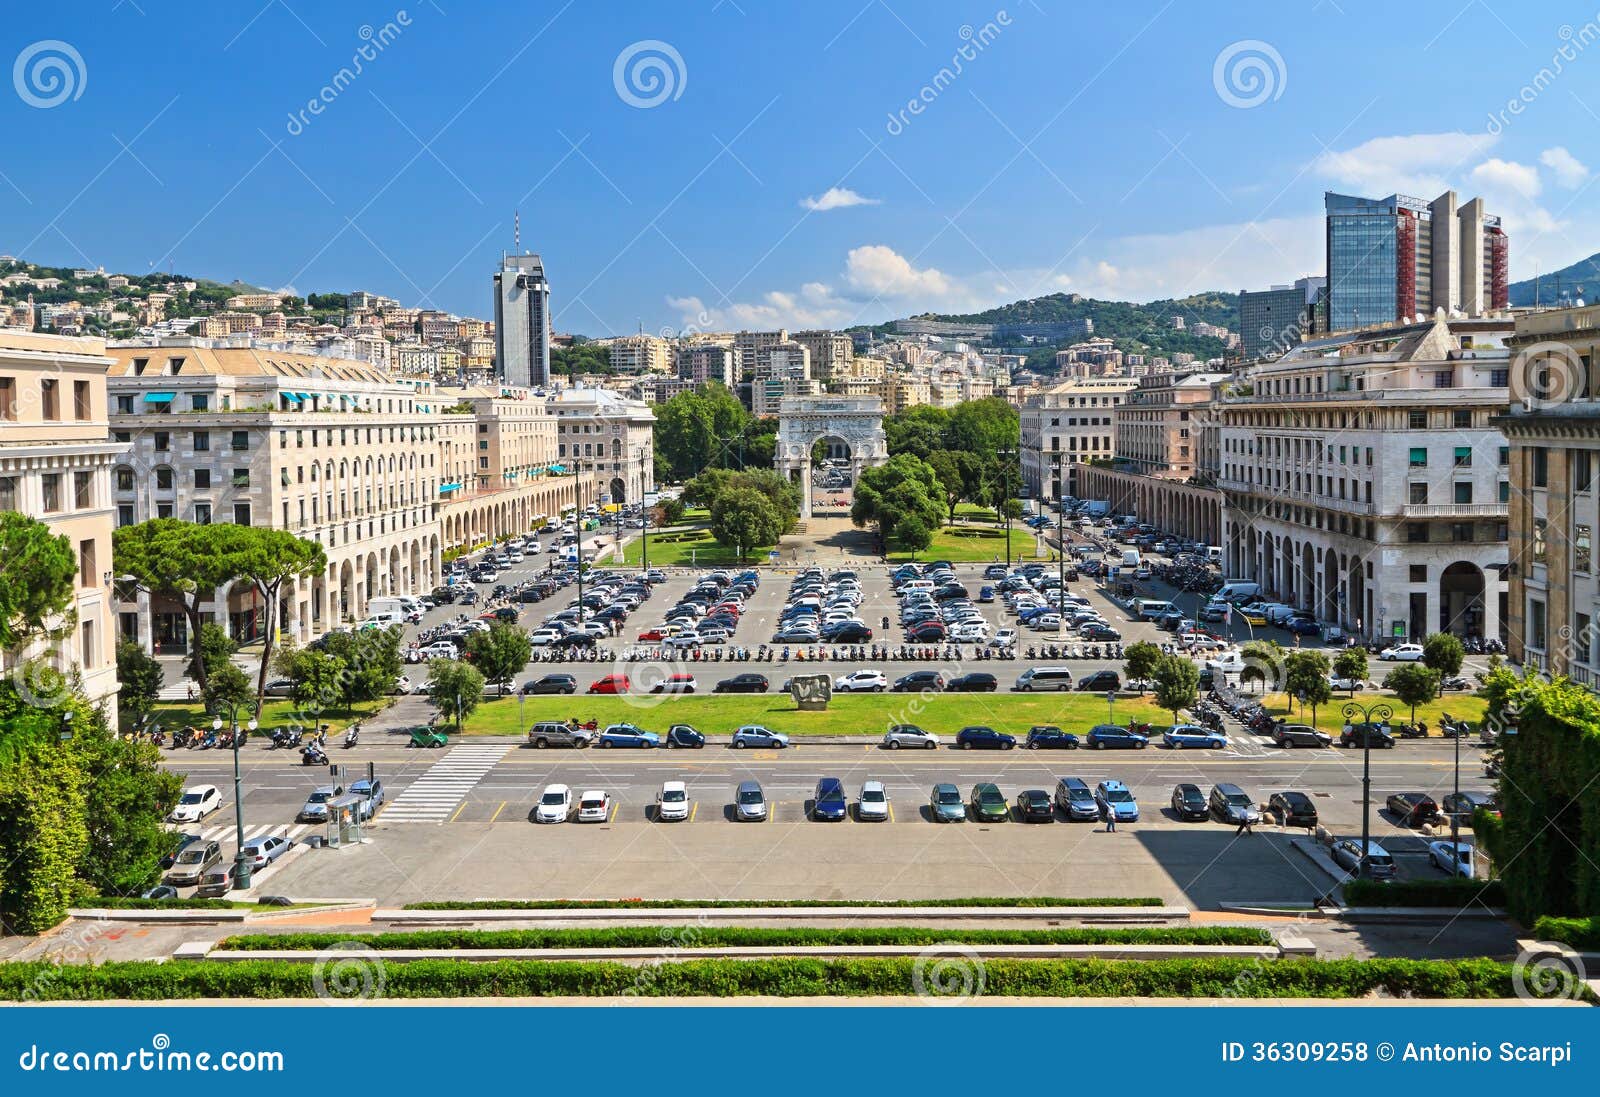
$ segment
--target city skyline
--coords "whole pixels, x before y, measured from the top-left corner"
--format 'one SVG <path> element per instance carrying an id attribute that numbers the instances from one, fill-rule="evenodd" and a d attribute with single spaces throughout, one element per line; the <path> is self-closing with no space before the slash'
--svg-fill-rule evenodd
<path id="1" fill-rule="evenodd" d="M 719 5 L 673 15 L 599 18 L 572 5 L 528 18 L 527 10 L 370 12 L 311 28 L 281 4 L 255 16 L 200 12 L 174 32 L 122 5 L 99 27 L 26 26 L 18 43 L 71 48 L 15 58 L 17 87 L 0 111 L 17 138 L 52 148 L 51 163 L 6 164 L 0 183 L 0 249 L 34 261 L 143 273 L 158 269 L 308 292 L 365 289 L 472 317 L 491 314 L 488 272 L 513 245 L 517 217 L 524 247 L 545 257 L 555 329 L 604 336 L 644 330 L 844 327 L 928 311 L 964 312 L 1057 291 L 1131 301 L 1285 283 L 1323 270 L 1322 192 L 1481 195 L 1513 238 L 1512 281 L 1565 265 L 1596 250 L 1580 226 L 1596 204 L 1591 175 L 1563 122 L 1585 103 L 1591 28 L 1530 12 L 1514 32 L 1481 5 L 1401 41 L 1371 40 L 1358 20 L 1326 5 L 1310 11 L 1249 10 L 1217 16 L 1154 6 L 1116 15 L 924 5 L 916 13 L 826 4 L 800 15 Z M 135 76 L 152 63 L 194 65 L 209 95 L 173 94 Z M 1430 67 L 1424 88 L 1414 55 L 1494 40 L 1459 72 Z M 1319 96 L 1358 48 L 1364 60 L 1359 94 Z M 30 83 L 37 61 L 64 58 L 67 93 Z M 423 40 L 434 76 L 418 79 Z"/>

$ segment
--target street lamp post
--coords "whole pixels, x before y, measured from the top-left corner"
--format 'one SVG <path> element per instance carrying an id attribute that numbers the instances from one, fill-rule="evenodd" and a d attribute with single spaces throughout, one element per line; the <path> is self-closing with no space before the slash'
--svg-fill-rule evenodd
<path id="1" fill-rule="evenodd" d="M 1108 706 L 1108 724 L 1115 724 L 1114 709 L 1114 705 L 1116 694 L 1114 690 L 1108 690 L 1105 695 Z"/>
<path id="2" fill-rule="evenodd" d="M 1362 785 L 1362 844 L 1358 872 L 1359 878 L 1368 878 L 1370 874 L 1370 859 L 1369 855 L 1370 839 L 1370 726 L 1364 726 L 1362 732 L 1363 758 Z M 1341 710 L 1345 723 L 1354 723 L 1356 717 L 1360 716 L 1364 725 L 1369 725 L 1380 719 L 1386 726 L 1393 716 L 1393 709 L 1386 703 L 1381 702 L 1366 706 L 1350 701 Z"/>
<path id="3" fill-rule="evenodd" d="M 642 543 L 641 570 L 645 572 L 649 571 L 648 556 L 650 517 L 649 509 L 645 502 L 644 484 L 645 480 L 645 447 L 639 446 L 640 470 L 640 500 L 642 529 L 641 533 Z"/>
<path id="4" fill-rule="evenodd" d="M 1058 619 L 1058 638 L 1064 639 L 1066 625 L 1064 613 L 1066 588 L 1065 571 L 1064 510 L 1062 503 L 1061 485 L 1062 465 L 1061 457 L 1057 456 L 1054 461 L 1055 482 L 1054 503 L 1058 512 L 1057 533 L 1058 577 L 1057 599 Z"/>
<path id="5" fill-rule="evenodd" d="M 242 738 L 236 717 L 238 705 L 230 703 L 228 707 L 228 724 L 231 730 L 235 793 L 236 825 L 236 848 L 233 886 L 235 890 L 248 890 L 251 885 L 252 868 L 244 853 L 244 831 L 242 807 L 242 781 L 240 763 L 240 751 Z M 224 723 L 220 714 L 212 720 L 212 730 L 219 733 Z M 246 725 L 248 731 L 255 731 L 259 725 L 253 716 Z"/>
<path id="6" fill-rule="evenodd" d="M 1010 503 L 1012 494 L 1010 485 L 1011 480 L 1009 459 L 1012 451 L 1009 446 L 1000 448 L 1001 463 L 1000 468 L 1000 497 L 997 504 L 1004 517 L 1005 546 L 1007 572 L 1011 567 L 1011 528 Z"/>

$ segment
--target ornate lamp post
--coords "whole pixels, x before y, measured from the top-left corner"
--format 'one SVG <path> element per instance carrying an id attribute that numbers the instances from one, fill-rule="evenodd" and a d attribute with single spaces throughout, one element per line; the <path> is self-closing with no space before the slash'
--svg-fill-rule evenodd
<path id="1" fill-rule="evenodd" d="M 1358 874 L 1359 878 L 1370 878 L 1370 850 L 1370 725 L 1362 728 L 1363 762 L 1362 785 L 1362 843 Z M 1359 715 L 1364 726 L 1380 721 L 1387 727 L 1394 714 L 1390 705 L 1380 702 L 1365 706 L 1352 701 L 1344 705 L 1341 711 L 1346 723 L 1353 723 Z"/>
<path id="2" fill-rule="evenodd" d="M 247 890 L 251 885 L 251 866 L 244 854 L 243 849 L 245 841 L 242 808 L 242 784 L 240 764 L 240 750 L 243 737 L 236 719 L 237 703 L 228 703 L 228 724 L 231 730 L 235 793 L 236 821 L 236 847 L 234 881 L 234 889 Z M 217 715 L 212 722 L 213 732 L 220 732 L 223 726 L 222 715 Z M 258 721 L 252 717 L 245 726 L 251 733 L 258 728 Z"/>

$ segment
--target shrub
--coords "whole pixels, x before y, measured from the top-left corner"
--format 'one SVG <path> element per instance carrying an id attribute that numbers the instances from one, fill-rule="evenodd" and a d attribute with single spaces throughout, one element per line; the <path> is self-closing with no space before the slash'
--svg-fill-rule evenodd
<path id="1" fill-rule="evenodd" d="M 411 910 L 596 909 L 622 908 L 655 909 L 705 908 L 710 909 L 759 907 L 800 908 L 864 907 L 869 908 L 946 907 L 1156 907 L 1165 905 L 1161 899 L 1152 897 L 1106 897 L 1084 898 L 1036 897 L 974 897 L 918 900 L 701 900 L 675 899 L 575 900 L 571 899 L 519 900 L 430 901 L 407 904 L 401 909 Z"/>
<path id="2" fill-rule="evenodd" d="M 1506 901 L 1505 890 L 1499 881 L 1482 881 L 1463 879 L 1452 879 L 1383 882 L 1371 880 L 1352 880 L 1344 885 L 1344 898 L 1351 907 L 1427 907 L 1438 908 L 1465 907 L 1477 904 L 1487 907 L 1503 907 Z"/>
<path id="3" fill-rule="evenodd" d="M 1585 919 L 1580 918 L 1545 916 L 1536 920 L 1533 925 L 1533 935 L 1539 940 L 1563 943 L 1578 950 L 1600 950 L 1600 916 Z"/>
<path id="4" fill-rule="evenodd" d="M 135 896 L 88 896 L 76 905 L 81 909 L 118 909 L 141 910 L 184 909 L 234 909 L 235 903 L 224 899 L 191 897 L 174 899 L 146 899 Z"/>

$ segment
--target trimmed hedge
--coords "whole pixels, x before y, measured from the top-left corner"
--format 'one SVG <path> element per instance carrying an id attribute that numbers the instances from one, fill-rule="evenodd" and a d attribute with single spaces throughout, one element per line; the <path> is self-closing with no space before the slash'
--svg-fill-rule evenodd
<path id="1" fill-rule="evenodd" d="M 570 899 L 520 900 L 432 901 L 406 904 L 402 910 L 615 909 L 751 908 L 756 907 L 791 908 L 1030 907 L 1160 907 L 1165 905 L 1162 899 L 1150 897 L 1061 898 L 1057 897 L 975 897 L 919 900 L 699 900 L 671 899 L 576 900 Z"/>
<path id="2" fill-rule="evenodd" d="M 1504 887 L 1499 880 L 1481 881 L 1462 879 L 1399 881 L 1352 880 L 1344 885 L 1344 897 L 1347 904 L 1354 907 L 1464 907 L 1477 904 L 1493 908 L 1503 907 L 1507 901 Z"/>
<path id="3" fill-rule="evenodd" d="M 677 927 L 627 926 L 586 929 L 427 930 L 356 935 L 322 932 L 240 935 L 224 939 L 218 947 L 233 950 L 315 950 L 352 945 L 380 951 L 395 949 L 443 949 L 670 948 L 689 949 L 728 946 L 863 945 L 933 946 L 943 943 L 984 944 L 1161 945 L 1271 945 L 1272 935 L 1263 929 L 1233 926 L 1185 926 L 1166 928 L 1077 928 L 1038 930 L 954 929 L 906 927 L 793 928 L 681 926 Z"/>
<path id="4" fill-rule="evenodd" d="M 120 909 L 143 910 L 182 909 L 234 909 L 236 904 L 230 900 L 194 897 L 171 899 L 146 899 L 135 896 L 92 896 L 75 905 L 77 909 Z"/>
<path id="5" fill-rule="evenodd" d="M 354 973 L 384 997 L 401 999 L 542 996 L 907 996 L 915 994 L 918 957 L 874 959 L 699 960 L 642 967 L 610 962 L 432 961 L 387 965 L 373 959 L 365 971 L 346 970 L 330 984 L 318 965 L 289 962 L 144 961 L 61 966 L 41 961 L 0 965 L 0 1000 L 161 1000 L 237 998 L 274 999 L 315 997 L 317 983 L 331 987 Z M 1375 993 L 1418 999 L 1507 999 L 1518 996 L 1511 965 L 1483 959 L 1428 961 L 1397 959 L 1286 960 L 1265 964 L 1243 958 L 1192 959 L 1146 962 L 1094 960 L 989 960 L 979 965 L 984 995 L 1038 997 L 1362 998 Z"/>
<path id="6" fill-rule="evenodd" d="M 1600 917 L 1576 918 L 1545 916 L 1536 920 L 1532 928 L 1533 934 L 1539 940 L 1562 943 L 1579 950 L 1600 950 Z"/>

